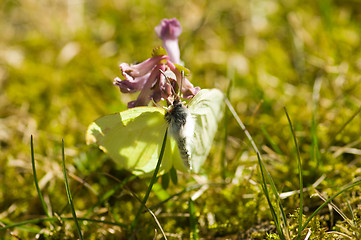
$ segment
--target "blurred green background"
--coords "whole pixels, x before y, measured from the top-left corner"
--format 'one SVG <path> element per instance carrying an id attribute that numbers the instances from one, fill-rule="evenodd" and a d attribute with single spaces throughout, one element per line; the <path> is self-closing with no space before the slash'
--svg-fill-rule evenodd
<path id="1" fill-rule="evenodd" d="M 2 0 L 0 7 L 0 221 L 16 222 L 39 217 L 43 214 L 34 185 L 30 156 L 30 136 L 33 135 L 40 185 L 53 212 L 59 213 L 67 202 L 61 169 L 61 139 L 65 139 L 65 150 L 69 172 L 80 178 L 85 178 L 99 194 L 88 198 L 89 190 L 82 189 L 74 201 L 79 211 L 87 211 L 107 189 L 111 189 L 115 183 L 95 173 L 103 172 L 120 175 L 102 153 L 85 145 L 85 132 L 88 125 L 98 117 L 126 109 L 126 103 L 137 96 L 122 95 L 112 82 L 120 73 L 118 66 L 121 62 L 132 63 L 140 62 L 150 57 L 152 49 L 161 44 L 153 29 L 164 18 L 178 18 L 184 30 L 179 39 L 182 60 L 191 71 L 193 84 L 205 88 L 218 88 L 225 92 L 232 79 L 230 100 L 264 155 L 265 161 L 276 183 L 283 192 L 297 190 L 298 184 L 296 156 L 291 134 L 283 108 L 286 107 L 294 123 L 304 166 L 305 187 L 309 187 L 322 176 L 326 179 L 319 186 L 321 190 L 330 194 L 341 186 L 361 177 L 361 143 L 360 135 L 361 120 L 359 114 L 345 125 L 361 106 L 361 5 L 359 1 L 301 0 L 282 1 L 270 0 L 189 1 L 143 0 L 46 1 L 24 0 L 20 1 Z M 226 186 L 212 188 L 205 192 L 197 204 L 199 217 L 208 223 L 200 222 L 202 236 L 212 236 L 216 232 L 223 236 L 233 236 L 266 222 L 271 226 L 269 211 L 255 182 L 259 181 L 256 168 L 257 158 L 236 122 L 231 117 L 227 123 L 228 129 L 226 153 L 224 159 L 219 153 L 222 147 L 223 125 L 202 175 L 210 182 L 223 182 Z M 127 199 L 120 207 L 118 198 L 104 207 L 113 209 L 120 222 L 130 223 L 123 217 L 136 211 L 136 201 Z M 186 234 L 189 230 L 175 219 L 163 224 L 167 232 Z M 100 226 L 92 230 L 86 228 L 89 238 L 111 237 L 113 233 Z M 285 200 L 287 213 L 293 213 L 297 208 L 297 195 Z M 195 179 L 184 175 L 179 185 L 168 191 L 171 195 Z M 148 181 L 140 180 L 131 186 L 136 193 L 143 194 Z M 355 206 L 361 206 L 359 192 L 355 191 L 348 199 Z M 168 206 L 168 211 L 180 211 L 186 203 L 185 197 L 174 206 Z M 305 204 L 308 209 L 313 209 L 323 201 L 313 200 L 308 197 Z M 48 237 L 61 231 L 42 225 L 34 229 L 49 229 Z M 18 236 L 32 236 L 33 232 L 15 230 Z M 324 212 L 327 228 L 336 226 Z M 221 174 L 221 161 L 226 161 L 225 170 Z M 82 185 L 73 179 L 73 189 Z M 9 236 L 9 231 L 1 231 L 0 236 Z M 213 225 L 209 223 L 209 213 L 214 217 Z M 262 228 L 254 232 L 275 232 Z M 73 235 L 64 230 L 64 239 Z M 253 215 L 250 220 L 246 213 Z"/>

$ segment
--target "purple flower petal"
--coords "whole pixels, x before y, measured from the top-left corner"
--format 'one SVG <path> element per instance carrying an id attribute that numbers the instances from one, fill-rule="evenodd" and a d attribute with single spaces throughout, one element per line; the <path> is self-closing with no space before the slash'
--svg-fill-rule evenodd
<path id="1" fill-rule="evenodd" d="M 124 93 L 132 93 L 136 92 L 140 90 L 144 87 L 146 81 L 149 77 L 150 73 L 149 73 L 145 75 L 134 79 L 128 80 L 129 79 L 121 80 L 119 77 L 115 78 L 113 84 L 119 87 L 121 92 Z"/>
<path id="2" fill-rule="evenodd" d="M 162 39 L 163 40 L 173 39 L 173 40 L 178 38 L 182 31 L 182 28 L 179 22 L 176 18 L 172 18 L 174 19 L 163 19 L 159 25 L 155 27 L 155 32 L 157 33 L 158 37 Z"/>
<path id="3" fill-rule="evenodd" d="M 120 68 L 122 71 L 124 77 L 133 77 L 131 78 L 142 76 L 151 71 L 154 67 L 157 64 L 163 59 L 168 59 L 169 57 L 165 55 L 160 55 L 148 59 L 138 64 L 129 66 L 127 63 L 124 63 L 120 64 Z"/>
<path id="4" fill-rule="evenodd" d="M 121 80 L 119 77 L 115 78 L 113 84 L 120 88 L 121 92 L 126 93 L 133 93 L 142 89 L 143 89 L 146 82 L 150 75 L 150 73 L 159 62 L 164 59 L 168 59 L 169 57 L 165 55 L 159 55 L 161 56 L 156 56 L 148 59 L 141 63 L 134 65 L 129 66 L 129 64 L 125 63 L 120 64 L 120 69 L 121 69 L 124 80 Z"/>
<path id="5" fill-rule="evenodd" d="M 168 55 L 173 62 L 179 64 L 180 62 L 180 52 L 178 44 L 178 38 L 182 31 L 182 28 L 179 22 L 176 18 L 172 18 L 174 19 L 163 19 L 159 25 L 155 27 L 155 32 L 157 33 L 158 37 L 162 39 L 164 48 L 165 48 L 168 54 Z"/>
<path id="6" fill-rule="evenodd" d="M 156 87 L 154 89 L 154 85 L 158 78 L 159 74 L 159 70 L 163 64 L 157 64 L 153 69 L 148 78 L 138 97 L 135 103 L 135 107 L 140 106 L 144 106 L 148 105 L 149 101 L 152 99 L 154 91 L 155 91 Z"/>

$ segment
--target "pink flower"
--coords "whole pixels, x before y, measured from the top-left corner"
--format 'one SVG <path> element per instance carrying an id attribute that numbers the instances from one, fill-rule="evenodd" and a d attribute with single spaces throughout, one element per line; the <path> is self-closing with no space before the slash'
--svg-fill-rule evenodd
<path id="1" fill-rule="evenodd" d="M 163 19 L 160 24 L 155 29 L 158 35 L 163 41 L 166 51 L 161 47 L 155 48 L 153 51 L 153 57 L 150 58 L 141 63 L 134 65 L 130 65 L 126 63 L 119 64 L 122 72 L 122 78 L 116 77 L 113 84 L 119 87 L 121 92 L 128 93 L 140 92 L 136 100 L 128 103 L 128 108 L 148 105 L 151 100 L 158 102 L 162 100 L 166 100 L 168 105 L 173 103 L 175 96 L 173 95 L 178 93 L 179 86 L 182 86 L 181 93 L 183 94 L 183 98 L 189 99 L 196 95 L 200 89 L 199 87 L 194 87 L 185 77 L 182 79 L 181 71 L 189 72 L 189 70 L 179 65 L 180 59 L 179 55 L 178 38 L 182 30 L 178 20 L 174 18 L 175 19 Z M 166 78 L 163 73 L 167 76 Z"/>
<path id="2" fill-rule="evenodd" d="M 121 92 L 126 93 L 132 93 L 140 91 L 140 93 L 135 101 L 128 102 L 128 108 L 140 106 L 146 106 L 153 99 L 156 103 L 163 99 L 166 100 L 168 104 L 172 104 L 174 97 L 174 93 L 178 92 L 178 86 L 182 86 L 181 92 L 186 99 L 192 98 L 201 89 L 198 87 L 194 87 L 187 78 L 182 79 L 181 73 L 174 63 L 172 63 L 167 55 L 162 55 L 150 58 L 139 64 L 130 66 L 125 63 L 120 64 L 120 68 L 122 72 L 123 80 L 119 77 L 115 78 L 113 84 L 119 87 Z M 162 74 L 160 70 L 164 72 L 167 78 Z"/>
<path id="3" fill-rule="evenodd" d="M 180 62 L 180 53 L 178 43 L 178 38 L 182 31 L 182 28 L 179 22 L 176 18 L 172 18 L 174 19 L 163 19 L 159 25 L 155 27 L 155 32 L 157 33 L 158 37 L 162 39 L 164 48 L 165 48 L 170 58 L 174 63 L 179 64 Z"/>
<path id="4" fill-rule="evenodd" d="M 150 76 L 150 73 L 161 60 L 169 58 L 169 57 L 165 55 L 161 55 L 150 58 L 143 62 L 139 64 L 130 66 L 126 63 L 120 64 L 120 68 L 124 79 L 123 80 L 118 77 L 114 79 L 114 85 L 118 85 L 122 93 L 133 93 L 143 89 L 146 83 Z"/>

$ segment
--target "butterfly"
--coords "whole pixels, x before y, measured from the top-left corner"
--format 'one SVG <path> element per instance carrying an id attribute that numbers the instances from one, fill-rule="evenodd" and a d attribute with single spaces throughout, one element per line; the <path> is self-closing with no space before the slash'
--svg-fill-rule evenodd
<path id="1" fill-rule="evenodd" d="M 113 161 L 122 168 L 128 169 L 134 174 L 139 175 L 152 173 L 156 166 L 159 157 L 164 136 L 167 128 L 169 132 L 167 139 L 162 162 L 159 172 L 160 174 L 168 172 L 173 167 L 178 170 L 185 172 L 191 170 L 197 173 L 209 154 L 213 140 L 217 131 L 218 125 L 223 116 L 224 108 L 224 95 L 219 89 L 202 89 L 185 105 L 179 100 L 175 100 L 168 110 L 161 107 L 136 107 L 117 113 L 99 118 L 89 125 L 86 135 L 87 144 L 95 143 L 101 149 L 108 154 Z"/>

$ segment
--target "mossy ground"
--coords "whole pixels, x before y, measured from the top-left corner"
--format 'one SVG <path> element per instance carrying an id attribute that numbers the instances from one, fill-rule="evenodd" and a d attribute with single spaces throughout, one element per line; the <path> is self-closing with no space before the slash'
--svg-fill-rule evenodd
<path id="1" fill-rule="evenodd" d="M 140 204 L 134 195 L 142 199 L 150 179 L 131 178 L 128 172 L 119 169 L 98 149 L 86 146 L 84 137 L 87 126 L 98 117 L 126 109 L 126 103 L 135 97 L 121 94 L 111 81 L 119 75 L 118 64 L 140 62 L 149 57 L 153 48 L 162 44 L 153 31 L 161 19 L 176 17 L 182 25 L 183 32 L 179 39 L 182 59 L 191 72 L 193 84 L 205 88 L 218 88 L 225 92 L 231 79 L 230 100 L 260 150 L 266 165 L 282 197 L 281 201 L 289 224 L 290 239 L 296 237 L 298 228 L 299 184 L 296 149 L 284 110 L 285 106 L 294 125 L 302 162 L 304 194 L 303 205 L 304 220 L 324 202 L 320 196 L 329 198 L 350 183 L 361 179 L 361 118 L 358 112 L 361 104 L 361 8 L 358 1 L 307 0 L 279 1 L 254 0 L 204 1 L 113 1 L 109 0 L 83 1 L 17 1 L 5 0 L 0 3 L 0 219 L 2 226 L 46 217 L 35 187 L 30 154 L 30 135 L 34 137 L 36 168 L 40 188 L 51 216 L 61 216 L 53 221 L 40 221 L 0 231 L 0 239 L 78 239 L 76 227 L 73 221 L 59 218 L 71 217 L 62 171 L 61 140 L 65 141 L 66 164 L 75 207 L 78 216 L 124 224 L 120 226 L 98 222 L 81 221 L 80 226 L 85 239 L 121 239 L 130 236 L 127 227 L 131 225 Z M 186 239 L 190 237 L 189 198 L 193 199 L 197 220 L 198 236 L 203 239 L 280 239 L 262 188 L 256 153 L 235 120 L 229 115 L 222 123 L 210 155 L 200 175 L 180 174 L 178 185 L 171 184 L 165 191 L 156 183 L 146 205 L 151 208 L 169 239 Z M 312 232 L 309 239 L 354 239 L 361 238 L 361 187 L 356 185 L 333 200 L 334 207 L 325 207 L 314 217 L 302 235 Z M 143 213 L 136 227 L 137 239 L 150 239 L 163 237 L 151 214 Z M 111 197 L 96 205 L 108 193 Z"/>

